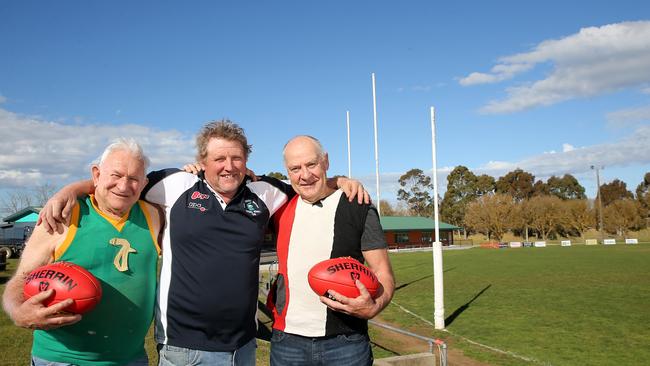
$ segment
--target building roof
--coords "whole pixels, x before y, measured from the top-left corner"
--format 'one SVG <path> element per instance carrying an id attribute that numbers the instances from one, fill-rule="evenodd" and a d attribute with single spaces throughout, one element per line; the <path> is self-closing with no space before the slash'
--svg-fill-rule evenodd
<path id="1" fill-rule="evenodd" d="M 433 219 L 425 217 L 391 216 L 381 216 L 380 219 L 382 227 L 384 231 L 391 230 L 396 231 L 405 230 L 429 230 L 433 231 L 435 227 L 435 222 Z M 462 228 L 440 221 L 439 224 L 440 229 L 445 230 L 458 230 Z"/>
<path id="2" fill-rule="evenodd" d="M 13 214 L 8 216 L 3 219 L 6 222 L 10 223 L 14 222 L 18 222 L 25 217 L 33 214 L 38 215 L 38 214 L 42 208 L 42 207 L 29 206 Z"/>

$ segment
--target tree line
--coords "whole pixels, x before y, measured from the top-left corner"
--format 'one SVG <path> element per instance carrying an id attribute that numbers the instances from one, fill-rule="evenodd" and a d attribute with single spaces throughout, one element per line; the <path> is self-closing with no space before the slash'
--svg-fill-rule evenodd
<path id="1" fill-rule="evenodd" d="M 599 194 L 594 201 L 587 199 L 584 188 L 572 174 L 566 174 L 562 177 L 552 176 L 545 181 L 535 179 L 534 175 L 521 169 L 516 169 L 497 179 L 485 174 L 477 175 L 465 166 L 456 166 L 447 177 L 447 189 L 440 202 L 440 216 L 442 221 L 461 227 L 466 236 L 473 233 L 481 233 L 494 240 L 500 240 L 507 231 L 527 239 L 530 234 L 545 240 L 560 237 L 582 237 L 588 229 L 598 229 L 599 206 L 595 202 L 602 200 L 603 230 L 609 234 L 624 236 L 631 230 L 637 230 L 647 227 L 647 219 L 650 213 L 650 172 L 646 174 L 634 193 L 628 190 L 625 182 L 616 179 L 600 186 Z M 384 201 L 380 202 L 382 215 L 409 215 L 431 217 L 433 213 L 433 186 L 430 178 L 421 169 L 411 169 L 400 177 L 396 208 Z"/>

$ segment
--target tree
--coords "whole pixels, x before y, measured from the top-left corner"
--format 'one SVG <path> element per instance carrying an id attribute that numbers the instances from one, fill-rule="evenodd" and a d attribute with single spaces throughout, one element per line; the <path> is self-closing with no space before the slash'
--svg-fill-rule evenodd
<path id="1" fill-rule="evenodd" d="M 552 196 L 537 196 L 530 199 L 527 204 L 526 207 L 530 216 L 530 226 L 537 231 L 540 236 L 545 240 L 547 239 L 549 235 L 555 231 L 557 227 L 562 221 L 563 217 L 562 202 L 558 197 Z"/>
<path id="2" fill-rule="evenodd" d="M 495 192 L 496 186 L 495 179 L 491 176 L 484 174 L 477 177 L 476 186 L 476 196 L 479 197 L 487 194 L 491 194 Z"/>
<path id="3" fill-rule="evenodd" d="M 408 216 L 408 211 L 403 204 L 399 202 L 392 204 L 388 201 L 382 199 L 380 202 L 381 216 Z"/>
<path id="4" fill-rule="evenodd" d="M 643 224 L 639 212 L 639 203 L 632 199 L 626 198 L 624 199 L 620 199 L 610 203 L 608 206 L 603 209 L 603 214 L 605 230 L 610 233 L 625 236 L 629 230 L 637 229 Z"/>
<path id="5" fill-rule="evenodd" d="M 431 178 L 425 175 L 421 169 L 411 169 L 399 178 L 399 183 L 401 187 L 398 191 L 398 201 L 403 201 L 411 213 L 418 216 L 430 217 L 433 213 L 433 207 L 431 193 L 433 186 L 431 182 Z"/>
<path id="6" fill-rule="evenodd" d="M 2 207 L 3 211 L 9 214 L 12 214 L 26 207 L 33 205 L 34 198 L 29 191 L 22 189 L 14 189 L 16 190 L 9 191 L 6 195 L 2 200 Z"/>
<path id="7" fill-rule="evenodd" d="M 537 180 L 533 186 L 533 196 L 545 196 L 550 194 L 549 190 L 549 186 L 541 180 Z"/>
<path id="8" fill-rule="evenodd" d="M 595 226 L 595 216 L 592 209 L 590 207 L 589 202 L 585 199 L 570 199 L 563 202 L 564 218 L 562 222 L 562 226 L 567 232 L 572 231 L 579 235 L 576 236 L 582 237 L 585 231 L 590 228 Z"/>
<path id="9" fill-rule="evenodd" d="M 512 196 L 515 200 L 519 201 L 530 198 L 534 194 L 534 189 L 533 185 L 535 176 L 530 173 L 526 172 L 521 169 L 517 169 L 508 173 L 504 176 L 499 178 L 496 182 L 496 192 Z"/>
<path id="10" fill-rule="evenodd" d="M 477 197 L 477 178 L 466 166 L 456 166 L 447 177 L 447 189 L 442 200 L 440 210 L 441 216 L 443 220 L 457 226 L 465 227 L 464 223 L 465 211 L 468 204 Z"/>
<path id="11" fill-rule="evenodd" d="M 44 183 L 46 184 L 36 186 L 34 189 L 34 196 L 36 205 L 40 206 L 44 206 L 45 204 L 54 193 L 56 193 L 58 189 L 53 185 L 49 183 Z"/>
<path id="12" fill-rule="evenodd" d="M 473 230 L 484 234 L 490 238 L 500 241 L 506 231 L 510 229 L 515 204 L 514 200 L 511 196 L 502 194 L 493 194 L 479 197 L 468 205 L 464 220 L 467 227 Z"/>
<path id="13" fill-rule="evenodd" d="M 626 183 L 615 178 L 612 182 L 606 184 L 602 184 L 600 188 L 600 193 L 602 196 L 602 203 L 604 207 L 605 207 L 617 200 L 624 199 L 633 199 L 634 195 L 629 191 L 627 190 Z"/>
<path id="14" fill-rule="evenodd" d="M 0 210 L 7 214 L 12 214 L 25 208 L 31 206 L 43 206 L 47 201 L 57 190 L 54 186 L 48 183 L 29 188 L 15 189 L 8 192 L 0 201 Z"/>
<path id="15" fill-rule="evenodd" d="M 650 213 L 650 171 L 644 175 L 643 181 L 637 186 L 636 191 L 636 198 L 640 205 L 642 209 L 642 213 L 643 217 L 647 217 Z"/>
<path id="16" fill-rule="evenodd" d="M 288 177 L 282 173 L 278 172 L 271 172 L 267 174 L 267 176 L 275 178 L 281 180 L 288 180 Z"/>
<path id="17" fill-rule="evenodd" d="M 584 188 L 572 174 L 566 174 L 561 178 L 552 175 L 547 181 L 547 185 L 549 189 L 549 194 L 556 196 L 562 200 L 579 199 L 586 199 L 585 190 Z"/>

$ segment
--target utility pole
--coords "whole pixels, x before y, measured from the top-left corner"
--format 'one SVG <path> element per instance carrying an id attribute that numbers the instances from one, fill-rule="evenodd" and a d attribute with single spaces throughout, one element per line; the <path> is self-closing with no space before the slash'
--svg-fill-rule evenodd
<path id="1" fill-rule="evenodd" d="M 599 170 L 604 168 L 602 166 L 600 167 L 592 165 L 590 169 L 595 170 L 596 174 L 597 188 L 598 206 L 599 220 L 599 231 L 601 239 L 601 241 L 604 240 L 603 229 L 603 221 L 602 204 L 602 200 L 600 188 Z"/>

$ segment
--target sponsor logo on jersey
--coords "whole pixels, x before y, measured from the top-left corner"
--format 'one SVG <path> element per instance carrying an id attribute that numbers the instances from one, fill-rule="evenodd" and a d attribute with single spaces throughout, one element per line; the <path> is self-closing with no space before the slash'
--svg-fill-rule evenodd
<path id="1" fill-rule="evenodd" d="M 199 199 L 200 199 L 204 200 L 209 198 L 209 196 L 208 194 L 204 194 L 198 191 L 194 191 L 193 193 L 192 191 L 191 198 L 192 200 Z"/>
<path id="2" fill-rule="evenodd" d="M 202 212 L 205 212 L 207 209 L 200 204 L 202 203 L 190 202 L 189 202 L 187 207 L 189 208 L 198 210 Z"/>
<path id="3" fill-rule="evenodd" d="M 251 216 L 256 216 L 260 214 L 261 212 L 257 203 L 250 199 L 248 199 L 244 201 L 244 207 L 246 212 Z"/>

